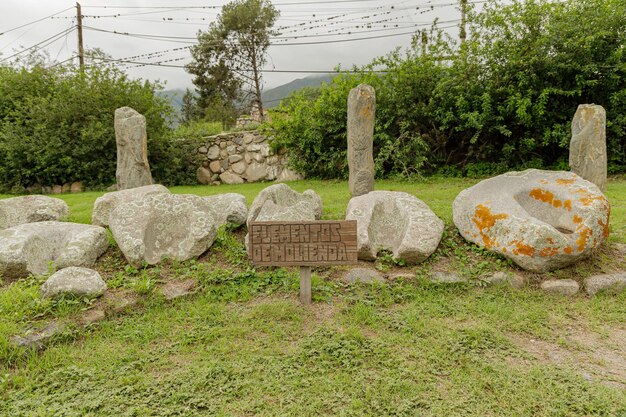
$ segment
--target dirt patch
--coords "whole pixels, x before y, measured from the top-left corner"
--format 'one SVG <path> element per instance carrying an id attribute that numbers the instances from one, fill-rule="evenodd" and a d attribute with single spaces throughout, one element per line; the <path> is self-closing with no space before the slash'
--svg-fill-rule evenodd
<path id="1" fill-rule="evenodd" d="M 598 333 L 584 327 L 569 327 L 562 332 L 560 344 L 536 339 L 524 335 L 516 334 L 508 334 L 509 339 L 518 347 L 531 355 L 540 363 L 553 364 L 564 366 L 577 370 L 587 380 L 600 382 L 608 386 L 626 389 L 626 329 L 617 327 L 605 327 Z"/>

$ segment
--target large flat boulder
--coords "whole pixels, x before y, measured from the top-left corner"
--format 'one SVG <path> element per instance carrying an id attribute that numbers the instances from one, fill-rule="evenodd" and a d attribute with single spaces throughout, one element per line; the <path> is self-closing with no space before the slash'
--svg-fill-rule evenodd
<path id="1" fill-rule="evenodd" d="M 247 221 L 248 209 L 245 198 L 243 195 L 235 193 L 226 193 L 204 197 L 205 200 L 209 202 L 211 208 L 214 213 L 218 227 L 226 223 L 230 223 L 236 226 L 241 226 Z"/>
<path id="2" fill-rule="evenodd" d="M 607 199 L 596 185 L 570 172 L 536 170 L 532 169 L 521 172 L 512 172 L 485 180 L 461 192 L 453 202 L 453 220 L 459 231 L 465 239 L 491 251 L 499 253 L 510 259 L 524 269 L 536 272 L 545 272 L 568 266 L 590 255 L 608 237 L 610 205 Z"/>
<path id="3" fill-rule="evenodd" d="M 121 204 L 113 211 L 109 226 L 120 249 L 131 264 L 140 264 L 144 262 L 151 264 L 157 264 L 164 258 L 179 260 L 187 260 L 198 256 L 208 250 L 215 240 L 219 223 L 209 201 L 204 198 L 194 195 L 180 195 L 163 193 L 148 195 L 138 201 Z"/>
<path id="4" fill-rule="evenodd" d="M 148 195 L 156 194 L 171 193 L 164 185 L 157 184 L 139 187 L 107 193 L 96 199 L 92 214 L 92 224 L 99 226 L 108 226 L 110 221 L 110 217 L 115 208 L 122 204 L 135 201 L 139 201 L 144 197 Z"/>
<path id="5" fill-rule="evenodd" d="M 49 271 L 49 266 L 58 269 L 74 266 L 90 267 L 94 264 L 98 257 L 106 251 L 108 244 L 106 231 L 103 227 L 72 223 L 48 221 L 24 224 L 0 231 L 0 275 L 9 278 L 20 278 L 32 274 L 42 274 Z"/>
<path id="6" fill-rule="evenodd" d="M 441 239 L 444 228 L 444 224 L 423 201 L 412 195 L 403 192 L 381 191 L 373 191 L 351 199 L 347 207 L 346 220 L 357 220 L 357 232 L 358 258 L 364 260 L 374 260 L 381 251 L 386 250 L 391 251 L 395 259 L 401 259 L 411 263 L 417 263 L 423 261 L 435 251 Z"/>
<path id="7" fill-rule="evenodd" d="M 322 213 L 322 201 L 319 195 L 312 190 L 307 190 L 302 193 L 298 193 L 285 184 L 280 183 L 269 186 L 260 192 L 254 200 L 248 214 L 247 222 L 248 226 L 252 221 L 304 221 L 319 220 Z"/>
<path id="8" fill-rule="evenodd" d="M 41 195 L 29 195 L 4 199 L 0 200 L 0 230 L 27 223 L 46 221 L 58 221 L 63 219 L 69 215 L 69 208 L 66 202 L 60 199 Z"/>

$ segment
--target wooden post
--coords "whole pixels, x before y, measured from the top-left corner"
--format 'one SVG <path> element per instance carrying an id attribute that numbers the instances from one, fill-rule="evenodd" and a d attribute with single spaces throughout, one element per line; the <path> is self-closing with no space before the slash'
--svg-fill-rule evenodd
<path id="1" fill-rule="evenodd" d="M 300 302 L 306 305 L 311 304 L 312 300 L 311 291 L 311 267 L 307 266 L 300 266 Z"/>
<path id="2" fill-rule="evenodd" d="M 81 6 L 77 1 L 76 5 L 77 17 L 77 22 L 78 44 L 78 53 L 80 73 L 84 73 L 84 55 L 83 40 L 83 36 L 82 15 Z"/>

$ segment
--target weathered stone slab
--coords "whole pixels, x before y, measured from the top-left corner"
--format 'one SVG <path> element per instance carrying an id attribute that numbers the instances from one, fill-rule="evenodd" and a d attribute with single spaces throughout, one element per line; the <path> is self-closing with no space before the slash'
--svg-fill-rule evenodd
<path id="1" fill-rule="evenodd" d="M 237 226 L 243 225 L 247 221 L 248 210 L 245 197 L 243 195 L 235 193 L 227 193 L 204 197 L 204 198 L 209 203 L 215 217 L 217 227 L 219 228 L 222 224 L 230 223 Z"/>
<path id="2" fill-rule="evenodd" d="M 116 176 L 118 188 L 120 190 L 128 189 L 152 184 L 152 179 L 148 159 L 146 123 L 145 117 L 130 107 L 122 107 L 115 110 L 115 129 L 117 149 L 117 165 Z"/>
<path id="3" fill-rule="evenodd" d="M 110 217 L 115 208 L 122 204 L 134 201 L 138 201 L 147 195 L 160 194 L 164 193 L 169 194 L 170 192 L 164 185 L 157 184 L 119 191 L 109 192 L 98 198 L 95 202 L 92 214 L 92 224 L 100 226 L 108 226 L 110 221 Z"/>
<path id="4" fill-rule="evenodd" d="M 579 285 L 576 281 L 569 279 L 563 279 L 559 280 L 548 280 L 541 283 L 541 289 L 545 292 L 550 294 L 554 294 L 567 296 L 571 296 L 576 294 L 579 290 Z"/>
<path id="5" fill-rule="evenodd" d="M 586 291 L 588 295 L 592 296 L 601 291 L 618 292 L 626 290 L 626 272 L 621 273 L 596 275 L 588 278 L 584 281 Z"/>
<path id="6" fill-rule="evenodd" d="M 528 170 L 521 172 L 512 172 L 485 180 L 476 185 L 461 192 L 453 202 L 453 220 L 462 236 L 469 241 L 512 260 L 524 269 L 536 272 L 545 272 L 568 266 L 590 255 L 608 237 L 610 204 L 596 185 L 570 172 Z"/>
<path id="7" fill-rule="evenodd" d="M 179 260 L 187 260 L 198 256 L 208 250 L 216 238 L 218 223 L 209 201 L 196 195 L 155 194 L 146 196 L 140 200 L 119 205 L 113 212 L 110 221 L 110 228 L 120 249 L 128 261 L 132 264 L 140 264 L 144 262 L 151 264 L 157 264 L 164 258 Z"/>
<path id="8" fill-rule="evenodd" d="M 106 230 L 101 227 L 82 224 L 50 221 L 24 224 L 0 231 L 0 275 L 10 278 L 20 278 L 32 274 L 38 275 L 48 272 L 50 265 L 54 268 L 59 269 L 74 266 L 90 267 L 95 263 L 96 259 L 106 251 L 108 244 Z"/>
<path id="9" fill-rule="evenodd" d="M 444 228 L 444 222 L 437 217 L 427 205 L 416 197 L 405 192 L 379 191 L 372 191 L 367 194 L 352 198 L 347 206 L 346 220 L 356 220 L 358 237 L 358 258 L 364 260 L 374 260 L 380 251 L 386 250 L 391 251 L 395 259 L 402 259 L 410 263 L 417 263 L 423 261 L 435 251 L 441 239 Z"/>
<path id="10" fill-rule="evenodd" d="M 60 199 L 41 195 L 29 195 L 4 199 L 0 200 L 0 230 L 27 223 L 46 221 L 58 221 L 63 219 L 68 216 L 70 210 L 66 202 Z"/>
<path id="11" fill-rule="evenodd" d="M 607 162 L 606 131 L 606 112 L 602 106 L 590 104 L 585 104 L 579 106 L 572 122 L 572 136 L 570 144 L 569 164 L 572 171 L 587 180 L 593 183 L 599 187 L 601 191 L 605 191 L 607 179 Z"/>
<path id="12" fill-rule="evenodd" d="M 374 179 L 373 140 L 376 98 L 374 89 L 370 86 L 365 84 L 361 84 L 350 91 L 348 99 L 347 131 L 349 176 L 349 187 L 352 196 L 359 196 L 374 190 Z"/>
<path id="13" fill-rule="evenodd" d="M 58 271 L 49 277 L 42 285 L 40 289 L 44 298 L 50 298 L 65 294 L 71 294 L 77 296 L 81 296 L 94 297 L 102 295 L 106 290 L 107 286 L 97 271 L 91 269 L 79 267 L 69 267 Z"/>
<path id="14" fill-rule="evenodd" d="M 276 184 L 266 188 L 259 193 L 253 202 L 248 214 L 247 221 L 248 225 L 253 221 L 272 221 L 289 220 L 293 221 L 302 220 L 319 220 L 322 213 L 322 202 L 320 197 L 312 190 L 307 190 L 302 193 L 298 193 L 285 184 Z"/>
<path id="15" fill-rule="evenodd" d="M 348 283 L 376 283 L 383 284 L 386 282 L 384 278 L 381 274 L 376 271 L 366 268 L 353 268 L 344 275 L 343 280 Z"/>

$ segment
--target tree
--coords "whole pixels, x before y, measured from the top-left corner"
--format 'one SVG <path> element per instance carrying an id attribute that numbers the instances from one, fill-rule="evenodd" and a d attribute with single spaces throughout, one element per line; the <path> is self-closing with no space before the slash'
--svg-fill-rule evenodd
<path id="1" fill-rule="evenodd" d="M 193 93 L 190 89 L 186 89 L 185 93 L 182 98 L 181 116 L 180 121 L 183 124 L 188 124 L 198 119 L 198 110 L 196 100 L 196 98 Z"/>
<path id="2" fill-rule="evenodd" d="M 261 99 L 262 83 L 261 69 L 266 62 L 266 53 L 270 43 L 270 37 L 276 34 L 272 28 L 280 12 L 267 0 L 235 0 L 225 5 L 216 22 L 212 23 L 207 31 L 198 33 L 198 45 L 192 47 L 191 52 L 193 60 L 185 69 L 195 76 L 194 81 L 199 96 L 198 103 L 206 118 L 221 117 L 221 122 L 226 122 L 225 118 L 234 116 L 238 103 L 257 104 L 263 116 L 263 108 Z"/>

